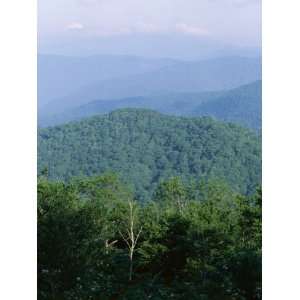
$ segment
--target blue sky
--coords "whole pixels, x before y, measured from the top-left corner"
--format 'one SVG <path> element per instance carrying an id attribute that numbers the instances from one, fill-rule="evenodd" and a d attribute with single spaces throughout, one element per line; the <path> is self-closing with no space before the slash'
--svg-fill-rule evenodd
<path id="1" fill-rule="evenodd" d="M 39 40 L 41 45 L 48 45 L 60 43 L 62 46 L 66 40 L 70 44 L 85 40 L 96 40 L 120 39 L 124 42 L 134 36 L 153 37 L 171 36 L 186 37 L 192 40 L 209 40 L 234 46 L 251 47 L 260 47 L 261 39 L 261 0 L 256 0 L 39 0 L 38 27 Z"/>

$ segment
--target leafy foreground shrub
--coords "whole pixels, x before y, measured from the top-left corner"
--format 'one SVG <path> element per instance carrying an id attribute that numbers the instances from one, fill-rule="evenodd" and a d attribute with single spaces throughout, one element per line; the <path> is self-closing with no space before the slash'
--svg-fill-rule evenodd
<path id="1" fill-rule="evenodd" d="M 115 175 L 109 174 L 102 176 L 73 180 L 69 183 L 49 181 L 41 176 L 38 180 L 38 300 L 66 300 L 153 299 L 157 300 L 174 299 L 207 299 L 212 300 L 228 299 L 244 300 L 261 299 L 261 193 L 259 189 L 255 195 L 246 197 L 232 192 L 230 188 L 221 182 L 200 182 L 186 185 L 177 178 L 172 178 L 160 184 L 152 201 L 142 204 L 135 201 L 126 186 L 121 183 Z"/>

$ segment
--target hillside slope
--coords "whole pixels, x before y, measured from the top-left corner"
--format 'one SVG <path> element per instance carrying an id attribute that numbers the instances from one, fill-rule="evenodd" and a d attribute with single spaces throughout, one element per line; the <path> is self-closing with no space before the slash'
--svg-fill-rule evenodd
<path id="1" fill-rule="evenodd" d="M 215 121 L 209 118 L 188 118 L 168 116 L 152 111 L 140 109 L 123 109 L 106 115 L 93 117 L 82 121 L 39 130 L 38 139 L 38 164 L 39 170 L 48 167 L 50 179 L 68 179 L 73 176 L 98 174 L 107 171 L 114 171 L 120 174 L 123 179 L 133 186 L 137 196 L 141 199 L 149 199 L 154 189 L 161 180 L 173 176 L 180 176 L 185 179 L 214 178 L 224 179 L 234 188 L 244 193 L 252 192 L 261 179 L 261 151 L 259 138 L 250 131 L 235 125 Z"/>

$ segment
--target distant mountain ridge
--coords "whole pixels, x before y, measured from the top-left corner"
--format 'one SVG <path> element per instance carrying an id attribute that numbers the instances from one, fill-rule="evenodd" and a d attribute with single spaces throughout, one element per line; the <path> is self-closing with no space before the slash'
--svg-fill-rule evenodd
<path id="1" fill-rule="evenodd" d="M 60 113 L 66 110 L 86 104 L 96 99 L 113 99 L 142 96 L 147 97 L 155 95 L 170 93 L 183 93 L 211 91 L 230 89 L 261 79 L 261 58 L 227 57 L 223 58 L 194 62 L 180 62 L 162 67 L 157 70 L 136 75 L 132 75 L 120 78 L 101 80 L 100 81 L 86 86 L 68 96 L 50 102 L 42 107 L 39 114 L 43 116 Z"/>
<path id="2" fill-rule="evenodd" d="M 95 82 L 108 79 L 124 77 L 156 70 L 162 67 L 171 65 L 176 63 L 176 60 L 168 59 L 155 59 L 124 55 L 97 55 L 85 57 L 75 57 L 58 55 L 38 54 L 38 94 L 39 106 L 42 107 L 50 101 L 56 99 L 66 96 L 73 93 L 77 90 Z"/>
<path id="3" fill-rule="evenodd" d="M 228 91 L 212 100 L 201 103 L 197 108 L 195 108 L 191 115 L 196 116 L 210 116 L 220 120 L 234 122 L 247 127 L 257 129 L 261 129 L 262 123 L 262 81 L 256 81 L 256 82 Z"/>
<path id="4" fill-rule="evenodd" d="M 162 113 L 174 115 L 189 116 L 210 116 L 220 120 L 229 121 L 237 123 L 247 127 L 257 129 L 261 128 L 261 107 L 262 85 L 260 80 L 231 90 L 215 92 L 189 93 L 177 93 L 153 96 L 151 97 L 134 97 L 115 100 L 101 100 L 95 101 L 67 110 L 63 113 L 55 115 L 51 117 L 40 120 L 40 125 L 45 126 L 60 124 L 98 114 L 108 113 L 116 109 L 125 108 L 144 108 L 156 110 Z"/>
<path id="5" fill-rule="evenodd" d="M 127 35 L 119 35 L 107 36 L 103 38 L 94 36 L 78 39 L 75 43 L 74 39 L 66 41 L 65 38 L 59 38 L 58 36 L 47 45 L 44 40 L 38 41 L 39 52 L 44 53 L 53 53 L 65 55 L 71 55 L 84 56 L 98 54 L 104 55 L 108 54 L 117 55 L 136 55 L 142 57 L 148 57 L 155 58 L 168 57 L 177 60 L 192 60 L 209 59 L 218 57 L 233 56 L 241 56 L 252 57 L 261 55 L 261 45 L 251 46 L 239 46 L 226 43 L 207 37 L 196 37 L 192 35 L 173 34 L 135 34 Z"/>

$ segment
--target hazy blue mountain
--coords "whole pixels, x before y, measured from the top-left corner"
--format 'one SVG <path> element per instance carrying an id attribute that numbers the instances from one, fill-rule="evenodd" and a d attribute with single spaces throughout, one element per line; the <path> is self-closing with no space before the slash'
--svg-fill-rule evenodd
<path id="1" fill-rule="evenodd" d="M 212 91 L 235 88 L 241 85 L 246 84 L 261 78 L 261 60 L 257 58 L 229 57 L 195 62 L 181 62 L 165 67 L 155 71 L 142 74 L 129 76 L 124 78 L 103 80 L 93 84 L 89 85 L 66 97 L 52 101 L 40 111 L 41 115 L 48 115 L 57 113 L 91 102 L 92 100 L 125 98 L 129 97 L 150 96 L 169 93 L 178 93 L 195 92 Z"/>
<path id="2" fill-rule="evenodd" d="M 188 93 L 177 93 L 153 96 L 151 97 L 134 97 L 115 100 L 100 100 L 91 102 L 66 111 L 60 114 L 43 118 L 39 120 L 41 126 L 46 126 L 65 123 L 70 121 L 77 120 L 97 114 L 101 114 L 109 112 L 116 109 L 125 108 L 146 108 L 156 110 L 162 113 L 174 115 L 191 116 L 211 116 L 221 120 L 230 121 L 235 122 L 248 127 L 257 129 L 261 127 L 261 81 L 257 81 L 246 85 L 244 85 L 235 89 L 216 92 Z"/>
<path id="3" fill-rule="evenodd" d="M 67 110 L 61 113 L 47 116 L 41 116 L 39 119 L 39 125 L 44 127 L 53 125 L 62 124 L 70 121 L 77 120 L 97 114 L 101 114 L 113 111 L 113 110 L 123 108 L 146 108 L 156 110 L 164 113 L 178 115 L 189 115 L 193 109 L 198 107 L 200 103 L 210 100 L 215 99 L 216 96 L 222 94 L 222 92 L 202 92 L 198 93 L 175 93 L 151 96 L 147 97 L 139 96 L 141 97 L 132 97 L 117 99 L 96 100 Z"/>
<path id="4" fill-rule="evenodd" d="M 205 115 L 214 117 L 220 120 L 235 122 L 248 127 L 257 129 L 261 129 L 262 117 L 262 81 L 256 81 L 254 83 L 240 87 L 236 89 L 228 91 L 212 100 L 200 104 L 192 113 L 192 115 L 197 116 L 203 116 Z"/>
<path id="5" fill-rule="evenodd" d="M 68 123 L 64 125 L 40 129 L 38 136 L 38 166 L 40 171 L 44 167 L 48 167 L 50 179 L 68 179 L 74 176 L 85 175 L 89 176 L 102 173 L 106 171 L 113 171 L 119 173 L 125 181 L 133 185 L 138 196 L 145 199 L 150 195 L 161 180 L 174 176 L 180 176 L 185 179 L 216 178 L 224 179 L 234 188 L 244 193 L 253 192 L 261 179 L 261 159 L 260 140 L 258 136 L 248 129 L 229 123 L 220 122 L 206 117 L 192 118 L 164 115 L 150 110 L 140 109 L 123 109 L 99 116 L 92 117 L 81 121 Z"/>
<path id="6" fill-rule="evenodd" d="M 76 39 L 65 37 L 61 39 L 57 35 L 54 39 L 46 41 L 42 39 L 39 44 L 39 52 L 44 53 L 54 53 L 62 55 L 69 55 L 88 56 L 98 54 L 104 55 L 108 54 L 119 55 L 130 55 L 155 58 L 166 57 L 182 60 L 197 60 L 210 59 L 218 57 L 231 56 L 245 56 L 250 57 L 259 56 L 261 51 L 260 47 L 241 47 L 235 46 L 219 41 L 214 40 L 208 37 L 196 37 L 191 35 L 173 34 L 151 34 L 146 34 L 118 35 L 103 37 L 95 37 Z"/>
<path id="7" fill-rule="evenodd" d="M 127 76 L 152 71 L 175 63 L 176 61 L 169 59 L 153 59 L 131 56 L 126 56 L 102 55 L 83 57 L 71 57 L 55 55 L 38 55 L 38 94 L 39 106 L 42 106 L 51 100 L 66 96 L 85 86 L 102 80 Z"/>

